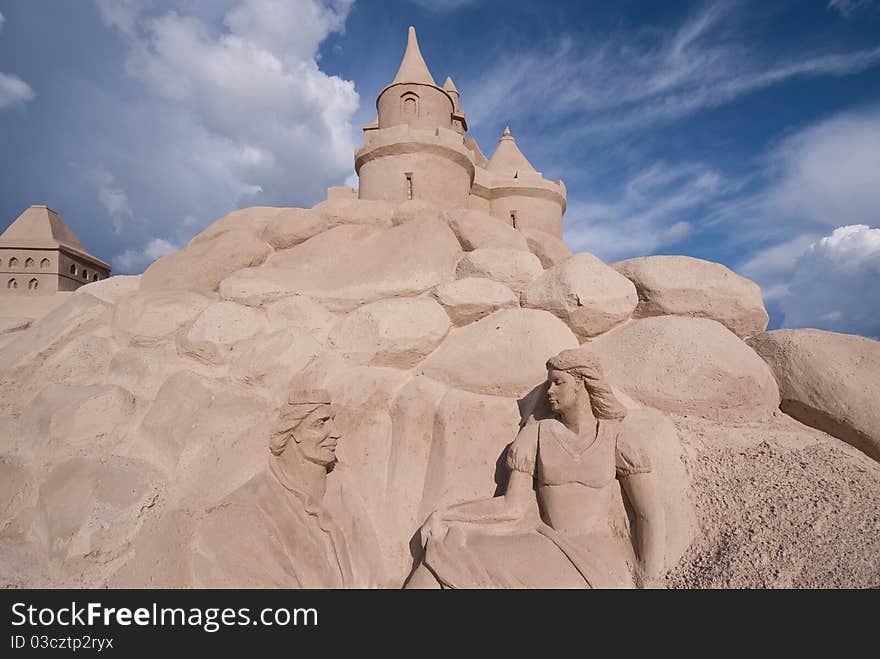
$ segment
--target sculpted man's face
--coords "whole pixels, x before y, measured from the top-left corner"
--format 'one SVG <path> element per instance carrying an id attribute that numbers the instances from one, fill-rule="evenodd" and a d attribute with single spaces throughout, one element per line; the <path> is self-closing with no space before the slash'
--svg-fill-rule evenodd
<path id="1" fill-rule="evenodd" d="M 340 434 L 335 424 L 335 411 L 331 405 L 323 405 L 312 412 L 299 424 L 293 433 L 295 441 L 304 458 L 308 461 L 327 466 L 333 463 L 336 458 L 335 453 Z"/>
<path id="2" fill-rule="evenodd" d="M 548 380 L 549 384 L 548 395 L 549 402 L 551 409 L 555 412 L 574 407 L 577 403 L 580 384 L 576 378 L 567 372 L 551 369 L 548 372 Z"/>

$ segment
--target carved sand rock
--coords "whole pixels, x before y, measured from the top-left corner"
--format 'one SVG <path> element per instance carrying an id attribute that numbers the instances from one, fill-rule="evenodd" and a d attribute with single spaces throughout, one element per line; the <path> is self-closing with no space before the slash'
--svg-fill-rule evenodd
<path id="1" fill-rule="evenodd" d="M 594 340 L 592 344 L 600 356 L 610 381 L 642 404 L 670 412 L 723 420 L 760 420 L 770 418 L 779 405 L 779 392 L 771 371 L 756 353 L 725 327 L 713 320 L 672 316 L 661 316 L 636 320 Z"/>
<path id="2" fill-rule="evenodd" d="M 497 310 L 519 306 L 519 301 L 516 295 L 508 286 L 488 279 L 476 277 L 469 277 L 444 284 L 436 288 L 433 293 L 438 302 L 445 308 L 450 317 L 456 325 L 465 325 L 475 321 Z"/>
<path id="3" fill-rule="evenodd" d="M 618 274 L 593 255 L 586 253 L 580 253 L 546 271 L 526 288 L 521 299 L 524 307 L 547 309 L 565 321 L 579 337 L 586 338 L 600 334 L 629 318 L 637 302 L 636 290 L 630 281 Z"/>
<path id="4" fill-rule="evenodd" d="M 752 337 L 748 343 L 770 366 L 779 386 L 782 410 L 805 424 L 819 429 L 852 445 L 880 462 L 880 376 L 880 343 L 861 337 L 812 329 L 794 329 L 765 332 Z"/>
<path id="5" fill-rule="evenodd" d="M 615 263 L 611 266 L 634 283 L 638 292 L 639 303 L 634 316 L 676 315 L 707 318 L 718 321 L 740 337 L 745 338 L 763 331 L 768 324 L 768 315 L 764 307 L 759 287 L 753 282 L 737 274 L 720 264 L 685 256 L 652 256 L 631 259 Z"/>
<path id="6" fill-rule="evenodd" d="M 535 279 L 543 273 L 543 269 L 538 258 L 529 252 L 515 249 L 503 248 L 480 248 L 465 254 L 458 265 L 456 272 L 457 278 L 480 277 L 487 278 L 506 285 L 519 294 Z"/>

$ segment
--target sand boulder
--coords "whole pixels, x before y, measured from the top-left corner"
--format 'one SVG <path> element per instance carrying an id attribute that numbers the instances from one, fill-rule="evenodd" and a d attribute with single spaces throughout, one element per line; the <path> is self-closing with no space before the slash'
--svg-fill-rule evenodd
<path id="1" fill-rule="evenodd" d="M 638 292 L 639 303 L 635 313 L 636 317 L 664 315 L 676 315 L 708 318 L 718 321 L 740 337 L 745 338 L 764 330 L 768 322 L 768 315 L 764 307 L 760 289 L 755 283 L 733 272 L 721 264 L 685 256 L 650 256 L 617 262 L 611 266 L 634 283 Z"/>
<path id="2" fill-rule="evenodd" d="M 880 342 L 857 336 L 812 329 L 788 329 L 760 333 L 747 342 L 770 365 L 780 389 L 782 411 L 804 423 L 828 433 L 854 446 L 876 460 L 880 459 Z"/>
<path id="3" fill-rule="evenodd" d="M 420 200 L 407 200 L 395 206 L 391 219 L 392 225 L 397 226 L 415 220 L 428 218 L 443 222 L 448 222 L 445 210 L 428 201 Z"/>
<path id="4" fill-rule="evenodd" d="M 529 248 L 523 235 L 511 226 L 489 214 L 477 210 L 461 209 L 454 209 L 446 212 L 448 222 L 465 251 L 471 251 L 482 248 L 501 248 L 528 251 Z"/>
<path id="5" fill-rule="evenodd" d="M 231 231 L 241 231 L 256 238 L 260 236 L 266 227 L 276 215 L 289 210 L 298 210 L 277 207 L 255 206 L 234 211 L 214 222 L 190 240 L 189 246 L 193 246 L 213 240 L 222 234 Z"/>
<path id="6" fill-rule="evenodd" d="M 110 304 L 115 304 L 128 295 L 135 293 L 140 288 L 140 275 L 116 275 L 103 280 L 90 283 L 82 286 L 75 291 L 75 294 L 80 294 L 87 293 Z"/>
<path id="7" fill-rule="evenodd" d="M 208 364 L 221 364 L 230 361 L 235 344 L 268 331 L 269 324 L 265 313 L 261 310 L 226 301 L 220 301 L 210 305 L 195 318 L 186 330 L 177 335 L 176 340 L 179 353 Z"/>
<path id="8" fill-rule="evenodd" d="M 222 284 L 221 293 L 225 298 L 240 300 L 250 294 L 252 303 L 271 301 L 295 294 L 305 294 L 319 301 L 333 311 L 350 310 L 362 304 L 389 297 L 417 295 L 454 278 L 455 267 L 461 253 L 457 239 L 445 223 L 430 218 L 415 220 L 383 232 L 364 226 L 340 226 L 323 233 L 291 249 L 276 253 L 264 267 L 247 269 L 236 273 Z"/>
<path id="9" fill-rule="evenodd" d="M 456 274 L 459 279 L 470 277 L 484 277 L 506 285 L 517 293 L 521 293 L 529 284 L 543 273 L 543 269 L 538 258 L 529 252 L 517 249 L 501 248 L 482 248 L 466 253 L 457 266 Z"/>
<path id="10" fill-rule="evenodd" d="M 290 327 L 274 332 L 267 336 L 246 341 L 239 346 L 239 354 L 230 365 L 229 373 L 231 377 L 251 385 L 264 386 L 280 393 L 291 379 L 291 375 L 299 372 L 317 355 L 321 352 L 321 344 L 310 334 L 298 328 Z"/>
<path id="11" fill-rule="evenodd" d="M 566 322 L 572 330 L 581 338 L 591 337 L 602 333 L 629 318 L 637 304 L 636 290 L 632 283 L 590 253 L 580 253 L 546 271 L 527 287 L 522 298 L 523 306 L 548 310 Z"/>
<path id="12" fill-rule="evenodd" d="M 591 344 L 600 357 L 609 381 L 644 405 L 679 414 L 694 415 L 716 420 L 751 421 L 769 419 L 779 406 L 779 392 L 772 374 L 761 358 L 735 335 L 719 323 L 708 319 L 662 316 L 636 320 L 595 339 Z"/>
<path id="13" fill-rule="evenodd" d="M 377 200 L 343 199 L 332 199 L 321 202 L 310 209 L 325 219 L 330 227 L 348 224 L 371 226 L 378 228 L 387 228 L 392 226 L 392 219 L 396 206 L 388 202 Z"/>
<path id="14" fill-rule="evenodd" d="M 529 228 L 519 229 L 526 239 L 528 247 L 539 259 L 545 269 L 558 265 L 565 261 L 572 256 L 572 252 L 564 242 L 559 238 L 547 232 L 537 229 Z"/>
<path id="15" fill-rule="evenodd" d="M 115 308 L 113 316 L 113 327 L 133 345 L 154 345 L 173 336 L 176 331 L 203 311 L 212 302 L 209 298 L 194 292 L 186 291 L 141 291 L 126 298 Z"/>
<path id="16" fill-rule="evenodd" d="M 20 333 L 0 351 L 0 371 L 10 369 L 37 360 L 43 360 L 74 337 L 106 322 L 110 315 L 111 306 L 101 300 L 87 294 L 68 297 L 65 302 L 34 323 L 28 330 Z"/>
<path id="17" fill-rule="evenodd" d="M 425 375 L 454 387 L 474 393 L 516 397 L 522 396 L 546 378 L 546 360 L 564 349 L 578 347 L 578 341 L 572 332 L 557 318 L 546 311 L 527 309 L 510 309 L 496 312 L 478 321 L 457 330 L 422 364 L 421 370 Z"/>
<path id="18" fill-rule="evenodd" d="M 414 365 L 432 351 L 443 340 L 450 328 L 450 319 L 439 304 L 430 297 L 381 300 L 361 307 L 339 321 L 330 332 L 329 343 L 349 359 L 356 363 L 408 368 Z"/>
<path id="19" fill-rule="evenodd" d="M 287 249 L 301 243 L 331 227 L 330 219 L 311 210 L 295 208 L 288 208 L 277 214 L 266 226 L 262 234 L 262 239 L 276 249 Z"/>
<path id="20" fill-rule="evenodd" d="M 271 252 L 271 248 L 263 239 L 256 236 L 249 230 L 226 230 L 215 237 L 192 243 L 184 249 L 162 257 L 147 268 L 141 279 L 141 290 L 189 290 L 209 294 L 216 292 L 221 281 L 230 274 L 243 268 L 256 266 L 264 262 Z"/>
<path id="21" fill-rule="evenodd" d="M 474 277 L 469 277 L 444 284 L 436 288 L 433 292 L 434 297 L 446 310 L 453 322 L 457 325 L 466 325 L 488 315 L 497 310 L 519 306 L 518 298 L 508 286 L 489 279 Z"/>

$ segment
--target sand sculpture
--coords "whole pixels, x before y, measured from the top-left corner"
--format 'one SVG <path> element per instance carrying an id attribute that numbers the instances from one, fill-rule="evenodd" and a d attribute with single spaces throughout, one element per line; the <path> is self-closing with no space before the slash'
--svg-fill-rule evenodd
<path id="1" fill-rule="evenodd" d="M 225 216 L 138 276 L 114 277 L 43 298 L 52 304 L 25 308 L 23 295 L 0 298 L 0 585 L 14 587 L 371 586 L 762 587 L 880 586 L 880 463 L 880 417 L 869 393 L 877 390 L 880 343 L 868 339 L 806 330 L 765 332 L 767 317 L 755 285 L 718 264 L 682 257 L 650 257 L 609 265 L 587 253 L 572 255 L 560 237 L 565 185 L 542 179 L 507 133 L 489 160 L 468 135 L 462 98 L 451 82 L 436 86 L 411 34 L 399 75 L 379 94 L 377 121 L 365 127 L 365 147 L 356 154 L 360 187 L 333 189 L 312 209 L 253 207 Z"/>
<path id="2" fill-rule="evenodd" d="M 530 416 L 507 452 L 506 465 L 509 472 L 505 495 L 456 505 L 433 513 L 420 531 L 426 554 L 407 585 L 414 587 L 436 584 L 460 588 L 511 587 L 626 587 L 635 575 L 640 585 L 655 583 L 663 573 L 666 514 L 659 504 L 649 454 L 641 445 L 651 440 L 643 426 L 627 422 L 627 412 L 605 381 L 598 358 L 586 347 L 563 351 L 548 361 L 547 397 L 553 416 L 538 420 Z M 618 481 L 633 509 L 636 565 L 628 561 L 630 545 L 612 534 L 612 505 L 621 503 Z"/>
<path id="3" fill-rule="evenodd" d="M 0 295 L 35 296 L 49 295 L 62 291 L 73 291 L 85 284 L 106 279 L 110 272 L 110 265 L 90 254 L 56 211 L 44 205 L 34 205 L 25 210 L 0 236 L 0 274 L 3 280 Z"/>

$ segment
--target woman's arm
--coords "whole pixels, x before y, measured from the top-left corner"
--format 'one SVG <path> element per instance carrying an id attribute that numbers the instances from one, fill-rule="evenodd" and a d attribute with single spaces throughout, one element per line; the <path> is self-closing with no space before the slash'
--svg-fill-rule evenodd
<path id="1" fill-rule="evenodd" d="M 511 470 L 506 490 L 503 496 L 480 500 L 476 500 L 455 505 L 443 511 L 442 520 L 448 522 L 490 523 L 517 520 L 528 510 L 534 493 L 532 487 L 532 476 L 521 471 Z"/>
<path id="2" fill-rule="evenodd" d="M 537 424 L 531 424 L 522 429 L 508 452 L 509 479 L 503 496 L 466 502 L 436 511 L 431 515 L 422 527 L 422 538 L 424 545 L 430 537 L 441 538 L 445 536 L 446 523 L 452 522 L 478 524 L 491 524 L 516 521 L 522 518 L 534 503 L 534 493 L 532 486 L 534 467 L 534 457 L 537 444 Z"/>
<path id="3" fill-rule="evenodd" d="M 656 492 L 654 476 L 650 471 L 646 473 L 637 473 L 621 478 L 620 482 L 635 513 L 635 527 L 636 548 L 640 570 L 649 583 L 661 577 L 664 571 L 665 549 L 665 514 Z"/>

